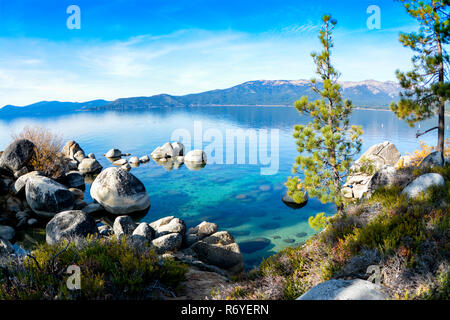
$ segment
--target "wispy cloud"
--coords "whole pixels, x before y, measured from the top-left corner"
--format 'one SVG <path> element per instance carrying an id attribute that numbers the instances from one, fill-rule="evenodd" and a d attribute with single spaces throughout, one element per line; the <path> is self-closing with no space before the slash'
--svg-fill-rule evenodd
<path id="1" fill-rule="evenodd" d="M 228 87 L 248 80 L 265 79 L 288 79 L 311 78 L 314 70 L 309 52 L 320 48 L 316 37 L 318 26 L 308 22 L 304 24 L 284 26 L 278 31 L 256 34 L 252 34 L 230 30 L 212 31 L 197 29 L 183 29 L 164 35 L 139 35 L 120 41 L 80 41 L 60 42 L 41 39 L 0 39 L 0 106 L 8 104 L 23 105 L 43 100 L 82 101 L 101 98 L 112 100 L 120 97 L 145 96 L 161 93 L 184 94 Z M 382 39 L 365 35 L 363 40 L 342 36 L 336 46 L 334 60 L 338 68 L 344 75 L 344 80 L 363 80 L 369 78 L 384 80 L 394 79 L 394 69 L 405 65 L 409 59 L 394 36 Z"/>

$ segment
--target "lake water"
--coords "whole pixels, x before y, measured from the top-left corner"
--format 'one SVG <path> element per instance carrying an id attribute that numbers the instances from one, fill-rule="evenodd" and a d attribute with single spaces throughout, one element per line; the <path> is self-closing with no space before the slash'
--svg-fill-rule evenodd
<path id="1" fill-rule="evenodd" d="M 239 129 L 250 130 L 260 139 L 267 133 L 278 140 L 278 152 L 269 153 L 276 144 L 269 143 L 266 162 L 260 163 L 265 159 L 258 156 L 256 164 L 250 162 L 251 156 L 247 154 L 244 163 L 237 164 L 236 160 L 230 165 L 232 155 L 239 159 L 238 148 L 223 142 L 223 150 L 217 149 L 212 155 L 219 163 L 208 163 L 202 170 L 192 171 L 185 166 L 172 170 L 168 170 L 152 161 L 130 171 L 144 183 L 151 200 L 151 209 L 143 221 L 150 222 L 165 216 L 173 215 L 184 220 L 189 228 L 205 220 L 217 223 L 220 229 L 230 231 L 241 246 L 247 268 L 259 263 L 262 259 L 288 246 L 295 246 L 314 234 L 307 221 L 310 216 L 319 212 L 334 213 L 333 205 L 324 205 L 312 198 L 306 206 L 296 211 L 288 207 L 280 200 L 285 192 L 284 182 L 291 173 L 291 168 L 297 153 L 292 133 L 294 124 L 308 122 L 308 117 L 301 118 L 293 107 L 197 107 L 192 108 L 161 108 L 136 112 L 93 112 L 57 117 L 17 119 L 0 119 L 0 151 L 10 143 L 12 132 L 20 132 L 25 125 L 36 125 L 46 127 L 70 140 L 76 140 L 87 154 L 93 152 L 104 168 L 112 165 L 103 155 L 111 148 L 118 148 L 123 152 L 138 156 L 148 155 L 157 147 L 170 140 L 176 130 L 190 133 L 191 141 L 182 141 L 187 147 L 187 151 L 201 144 L 203 148 L 211 147 L 212 138 L 208 143 L 208 134 L 222 135 L 225 142 L 227 130 Z M 364 130 L 362 152 L 372 145 L 388 140 L 395 144 L 402 154 L 416 150 L 419 145 L 414 135 L 418 128 L 411 128 L 389 111 L 354 110 L 352 124 L 362 125 Z M 436 132 L 420 137 L 431 146 L 436 144 Z M 261 169 L 269 167 L 270 162 L 277 171 L 270 175 L 263 175 Z M 421 124 L 421 130 L 435 126 L 436 120 L 430 120 Z M 247 141 L 243 143 L 237 140 L 235 144 L 251 149 L 251 145 Z M 90 201 L 88 184 L 85 197 Z"/>

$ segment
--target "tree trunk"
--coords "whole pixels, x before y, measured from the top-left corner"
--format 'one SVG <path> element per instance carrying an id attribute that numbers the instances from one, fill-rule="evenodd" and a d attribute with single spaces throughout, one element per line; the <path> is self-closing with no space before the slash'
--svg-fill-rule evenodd
<path id="1" fill-rule="evenodd" d="M 445 126 L 445 100 L 441 97 L 439 97 L 439 108 L 438 113 L 439 117 L 438 124 L 438 141 L 437 150 L 442 152 L 442 157 L 444 154 L 444 148 Z M 438 55 L 441 59 L 438 67 L 439 77 L 439 84 L 442 85 L 444 84 L 444 72 L 443 53 L 441 40 L 441 36 L 439 32 L 436 32 L 437 45 Z M 433 3 L 433 11 L 436 12 L 436 8 Z"/>

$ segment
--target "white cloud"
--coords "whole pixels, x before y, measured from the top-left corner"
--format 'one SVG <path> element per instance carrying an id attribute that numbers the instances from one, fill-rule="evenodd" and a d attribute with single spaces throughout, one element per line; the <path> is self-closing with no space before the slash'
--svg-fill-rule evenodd
<path id="1" fill-rule="evenodd" d="M 99 42 L 95 41 L 84 42 L 76 41 L 64 43 L 38 39 L 0 39 L 0 107 L 7 104 L 24 105 L 43 100 L 83 101 L 101 98 L 111 100 L 121 97 L 138 96 L 147 96 L 161 93 L 184 94 L 229 87 L 248 80 L 265 79 L 289 79 L 310 78 L 315 70 L 309 52 L 319 49 L 316 26 L 310 23 L 285 27 L 281 30 L 255 35 L 232 31 L 180 30 L 171 34 L 159 36 L 141 35 L 122 41 Z M 404 52 L 394 36 L 390 41 L 369 38 L 364 41 L 355 41 L 352 34 L 347 40 L 344 36 L 336 40 L 335 58 L 336 66 L 344 75 L 343 80 L 364 80 L 369 78 L 393 81 L 395 69 L 409 61 L 409 57 L 402 56 Z"/>

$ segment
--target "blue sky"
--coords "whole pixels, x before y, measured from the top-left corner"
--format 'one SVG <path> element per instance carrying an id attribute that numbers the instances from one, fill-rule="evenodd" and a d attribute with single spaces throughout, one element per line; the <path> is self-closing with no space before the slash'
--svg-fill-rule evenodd
<path id="1" fill-rule="evenodd" d="M 317 37 L 321 15 L 331 13 L 338 21 L 335 36 L 334 63 L 342 74 L 342 80 L 357 81 L 369 79 L 382 80 L 395 80 L 394 71 L 399 68 L 404 70 L 410 68 L 411 52 L 398 44 L 399 31 L 410 31 L 416 28 L 414 21 L 407 15 L 401 4 L 393 0 L 289 1 L 261 0 L 257 1 L 151 0 L 66 1 L 0 0 L 0 107 L 7 104 L 24 105 L 43 100 L 82 101 L 100 98 L 112 100 L 120 97 L 147 96 L 160 93 L 183 94 L 228 87 L 250 80 L 265 79 L 308 79 L 313 76 L 314 69 L 310 55 L 311 51 L 320 49 Z M 69 30 L 66 25 L 68 5 L 79 5 L 81 12 L 81 30 Z M 370 5 L 379 5 L 381 16 L 381 29 L 369 30 L 366 23 L 370 15 L 366 11 Z"/>

